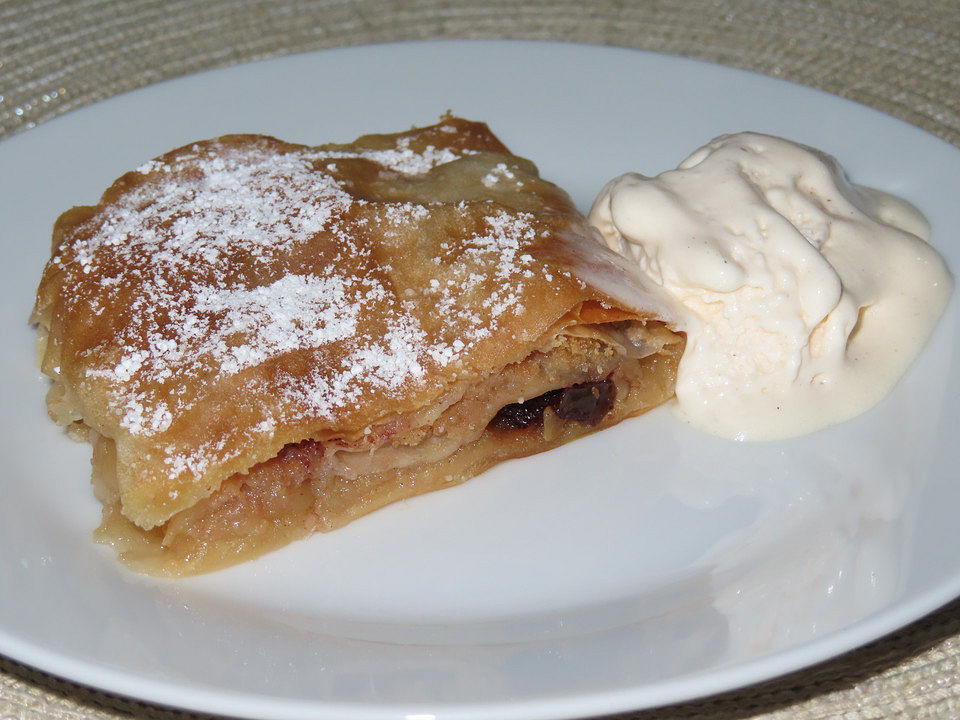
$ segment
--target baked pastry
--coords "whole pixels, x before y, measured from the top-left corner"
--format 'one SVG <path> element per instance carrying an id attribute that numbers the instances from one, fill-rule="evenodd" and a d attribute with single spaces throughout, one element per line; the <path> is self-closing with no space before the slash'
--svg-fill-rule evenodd
<path id="1" fill-rule="evenodd" d="M 50 416 L 93 444 L 93 480 L 105 510 L 98 536 L 138 571 L 170 575 L 204 572 L 248 559 L 319 530 L 330 530 L 398 499 L 457 484 L 503 459 L 539 452 L 651 408 L 670 398 L 684 337 L 670 330 L 657 298 L 638 289 L 630 267 L 596 241 L 593 231 L 562 190 L 539 178 L 533 163 L 512 155 L 483 124 L 449 117 L 434 126 L 392 135 L 369 135 L 350 144 L 307 147 L 253 134 L 226 136 L 176 149 L 119 178 L 96 206 L 71 208 L 55 223 L 52 254 L 38 289 L 34 318 L 39 327 L 41 367 L 53 380 L 48 397 Z"/>

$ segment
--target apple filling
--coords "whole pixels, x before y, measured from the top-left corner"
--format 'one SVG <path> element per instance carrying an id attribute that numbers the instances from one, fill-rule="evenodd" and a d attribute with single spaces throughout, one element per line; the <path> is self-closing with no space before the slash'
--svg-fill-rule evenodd
<path id="1" fill-rule="evenodd" d="M 310 438 L 286 446 L 274 457 L 226 480 L 216 492 L 154 529 L 142 530 L 122 515 L 116 485 L 112 441 L 101 436 L 95 440 L 94 479 L 105 508 L 98 539 L 115 546 L 124 560 L 139 570 L 153 574 L 180 575 L 205 572 L 259 555 L 317 531 L 329 531 L 400 499 L 458 484 L 500 461 L 544 451 L 657 406 L 671 395 L 683 341 L 658 323 L 615 322 L 561 331 L 545 348 L 483 380 L 455 387 L 428 411 L 386 419 L 356 440 L 337 438 L 320 441 Z"/>

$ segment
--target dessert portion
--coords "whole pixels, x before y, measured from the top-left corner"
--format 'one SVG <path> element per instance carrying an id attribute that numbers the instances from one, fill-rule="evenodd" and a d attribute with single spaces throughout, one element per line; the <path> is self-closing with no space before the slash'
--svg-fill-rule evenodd
<path id="1" fill-rule="evenodd" d="M 905 201 L 876 190 L 851 184 L 835 159 L 819 151 L 783 139 L 755 133 L 722 136 L 692 154 L 676 169 L 651 178 L 630 172 L 604 186 L 589 216 L 609 246 L 634 261 L 641 272 L 680 304 L 679 325 L 687 334 L 686 350 L 680 364 L 676 390 L 678 410 L 693 426 L 734 439 L 773 439 L 805 434 L 842 421 L 869 409 L 886 395 L 926 343 L 951 295 L 953 281 L 940 255 L 925 242 L 930 230 L 922 215 Z"/>
<path id="2" fill-rule="evenodd" d="M 252 134 L 228 136 L 176 149 L 119 178 L 95 206 L 70 209 L 55 224 L 52 255 L 38 289 L 34 318 L 39 327 L 41 368 L 53 380 L 47 403 L 53 419 L 93 445 L 93 481 L 105 509 L 98 536 L 136 570 L 168 576 L 203 572 L 249 559 L 314 532 L 334 529 L 393 501 L 459 483 L 501 460 L 540 452 L 650 409 L 671 397 L 685 336 L 668 328 L 669 301 L 636 277 L 636 269 L 596 241 L 595 232 L 563 191 L 539 177 L 533 163 L 512 155 L 482 123 L 449 118 L 434 126 L 392 135 L 367 135 L 350 144 L 307 147 Z"/>

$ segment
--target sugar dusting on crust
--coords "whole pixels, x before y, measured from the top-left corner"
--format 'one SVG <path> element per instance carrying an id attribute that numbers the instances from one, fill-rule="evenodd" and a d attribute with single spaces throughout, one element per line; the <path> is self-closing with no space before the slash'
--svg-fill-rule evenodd
<path id="1" fill-rule="evenodd" d="M 137 181 L 66 238 L 52 262 L 65 272 L 64 297 L 83 287 L 74 302 L 87 303 L 96 316 L 118 299 L 134 296 L 127 320 L 106 347 L 93 348 L 86 379 L 106 389 L 119 422 L 131 435 L 152 436 L 162 433 L 197 400 L 183 395 L 184 379 L 219 382 L 299 350 L 307 350 L 330 363 L 311 372 L 294 373 L 280 363 L 271 381 L 285 401 L 285 418 L 331 418 L 372 388 L 389 396 L 452 363 L 490 332 L 498 316 L 523 310 L 516 284 L 532 276 L 533 257 L 525 250 L 542 232 L 532 214 L 499 210 L 485 218 L 485 227 L 458 242 L 463 259 L 444 260 L 447 280 L 418 290 L 436 302 L 437 312 L 457 323 L 457 337 L 431 342 L 411 309 L 413 301 L 399 296 L 375 273 L 344 271 L 343 267 L 363 267 L 372 252 L 362 232 L 372 224 L 381 232 L 429 221 L 429 207 L 418 203 L 374 203 L 352 196 L 334 173 L 337 159 L 362 157 L 394 172 L 418 176 L 465 153 L 430 147 L 418 153 L 401 137 L 395 149 L 351 152 L 298 148 L 281 152 L 261 141 L 234 145 L 206 143 L 139 167 Z M 222 441 L 211 440 L 187 457 L 169 445 L 165 461 L 173 477 L 187 470 L 197 475 L 232 454 Z M 310 273 L 289 272 L 289 264 L 320 233 L 337 249 L 329 264 Z M 498 283 L 480 312 L 468 312 L 458 300 L 494 277 Z M 366 313 L 386 319 L 386 329 L 373 337 L 357 330 Z M 267 413 L 251 433 L 270 433 L 281 420 Z M 471 207 L 459 205 L 465 216 Z"/>
<path id="2" fill-rule="evenodd" d="M 369 160 L 396 172 L 409 175 L 422 175 L 438 165 L 449 163 L 464 155 L 476 153 L 469 150 L 454 151 L 448 148 L 437 148 L 432 145 L 426 146 L 422 152 L 417 152 L 410 148 L 412 137 L 406 136 L 398 139 L 395 148 L 382 150 L 346 151 L 323 150 L 309 154 L 311 158 L 317 160 L 326 159 L 359 158 Z"/>

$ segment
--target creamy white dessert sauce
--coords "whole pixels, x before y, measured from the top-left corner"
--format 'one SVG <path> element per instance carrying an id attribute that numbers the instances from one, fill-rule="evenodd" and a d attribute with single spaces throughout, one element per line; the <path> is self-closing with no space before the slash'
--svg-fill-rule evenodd
<path id="1" fill-rule="evenodd" d="M 953 281 L 940 255 L 925 242 L 930 230 L 925 218 L 905 201 L 879 191 L 851 184 L 835 160 L 823 152 L 779 138 L 753 133 L 722 136 L 695 152 L 676 169 L 651 178 L 630 172 L 605 185 L 589 216 L 609 246 L 634 260 L 645 276 L 679 304 L 679 328 L 687 333 L 687 347 L 679 367 L 676 410 L 690 423 L 708 432 L 740 440 L 774 439 L 800 435 L 849 419 L 874 405 L 887 394 L 926 342 L 951 295 Z"/>

